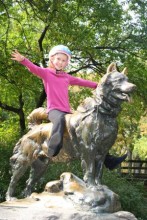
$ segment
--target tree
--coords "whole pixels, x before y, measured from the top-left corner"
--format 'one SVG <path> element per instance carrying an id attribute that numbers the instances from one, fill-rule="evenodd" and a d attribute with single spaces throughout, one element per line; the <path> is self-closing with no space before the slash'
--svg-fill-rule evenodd
<path id="1" fill-rule="evenodd" d="M 38 65 L 47 66 L 47 54 L 51 47 L 57 44 L 66 44 L 73 52 L 73 58 L 69 70 L 69 74 L 75 74 L 79 71 L 83 71 L 90 70 L 101 76 L 104 74 L 106 68 L 111 61 L 116 61 L 120 67 L 123 63 L 129 68 L 129 77 L 138 87 L 137 95 L 141 98 L 141 102 L 146 103 L 145 88 L 146 90 L 146 83 L 142 84 L 142 80 L 147 81 L 146 64 L 144 61 L 146 56 L 146 36 L 145 32 L 146 22 L 146 4 L 142 1 L 129 1 L 127 10 L 123 8 L 121 4 L 116 0 L 108 1 L 110 0 L 98 1 L 92 0 L 88 1 L 84 0 L 75 0 L 71 1 L 67 0 L 45 0 L 39 1 L 21 0 L 1 1 L 0 10 L 0 25 L 1 33 L 0 46 L 1 50 L 0 63 L 0 86 L 1 90 L 0 99 L 0 106 L 3 111 L 7 111 L 8 118 L 15 114 L 20 126 L 21 134 L 25 131 L 26 126 L 25 119 L 27 114 L 33 109 L 40 106 L 45 105 L 45 94 L 42 83 L 39 79 L 30 74 L 21 66 L 11 61 L 10 56 L 11 51 L 16 48 L 22 53 Z M 131 17 L 130 12 L 137 14 L 137 20 Z M 122 1 L 123 5 L 126 2 Z"/>

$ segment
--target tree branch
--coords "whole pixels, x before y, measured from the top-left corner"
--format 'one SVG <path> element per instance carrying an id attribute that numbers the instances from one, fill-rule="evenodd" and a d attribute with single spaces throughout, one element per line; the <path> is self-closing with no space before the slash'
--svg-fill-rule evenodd
<path id="1" fill-rule="evenodd" d="M 44 88 L 43 91 L 41 93 L 38 101 L 36 107 L 37 108 L 42 106 L 46 98 L 46 94 Z"/>
<path id="2" fill-rule="evenodd" d="M 3 103 L 0 101 L 0 107 L 5 110 L 17 113 L 18 115 L 19 113 L 19 108 L 16 108 Z"/>
<path id="3" fill-rule="evenodd" d="M 49 27 L 49 25 L 45 26 L 45 27 L 38 41 L 39 45 L 40 51 L 43 52 L 43 48 L 42 43 L 47 31 Z"/>
<path id="4" fill-rule="evenodd" d="M 0 101 L 0 107 L 5 110 L 13 112 L 19 115 L 19 119 L 21 134 L 23 134 L 23 132 L 24 132 L 26 128 L 25 123 L 25 116 L 23 110 L 24 103 L 22 98 L 22 94 L 20 94 L 19 97 L 19 101 L 20 107 L 18 108 L 12 107 L 14 106 L 10 106 L 6 104 L 5 104 Z"/>

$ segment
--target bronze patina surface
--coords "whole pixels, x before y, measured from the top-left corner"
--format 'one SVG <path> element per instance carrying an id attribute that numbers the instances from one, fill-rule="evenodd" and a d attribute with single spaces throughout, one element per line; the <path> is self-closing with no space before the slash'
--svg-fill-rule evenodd
<path id="1" fill-rule="evenodd" d="M 102 174 L 105 157 L 114 143 L 116 139 L 118 131 L 117 117 L 121 109 L 121 104 L 125 101 L 129 101 L 129 94 L 134 90 L 135 86 L 134 84 L 128 82 L 128 78 L 125 74 L 126 68 L 122 72 L 118 72 L 115 63 L 111 63 L 107 69 L 107 72 L 102 79 L 99 85 L 94 92 L 93 97 L 86 98 L 73 114 L 66 115 L 66 129 L 64 135 L 64 139 L 63 148 L 70 154 L 76 155 L 80 157 L 83 171 L 83 181 L 89 186 L 100 185 L 101 183 Z M 14 195 L 16 186 L 19 180 L 24 174 L 28 167 L 31 167 L 30 175 L 26 186 L 25 195 L 27 196 L 31 194 L 34 185 L 42 176 L 49 165 L 50 159 L 45 156 L 47 153 L 47 143 L 50 137 L 52 126 L 51 122 L 41 123 L 43 119 L 47 119 L 47 115 L 44 108 L 35 109 L 29 116 L 30 126 L 30 131 L 19 140 L 14 149 L 12 157 L 10 159 L 12 170 L 12 177 L 7 191 L 6 198 L 8 200 L 12 200 Z"/>

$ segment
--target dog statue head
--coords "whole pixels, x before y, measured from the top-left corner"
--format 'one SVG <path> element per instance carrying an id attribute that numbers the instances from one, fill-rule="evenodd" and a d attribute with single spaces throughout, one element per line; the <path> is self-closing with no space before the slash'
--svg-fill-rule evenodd
<path id="1" fill-rule="evenodd" d="M 120 110 L 120 106 L 123 101 L 130 101 L 130 93 L 134 90 L 136 86 L 128 81 L 128 77 L 126 76 L 127 70 L 126 68 L 121 72 L 118 71 L 115 63 L 111 63 L 108 67 L 107 69 L 107 73 L 105 74 L 101 80 L 100 84 L 101 85 L 97 87 L 96 92 L 97 95 L 100 95 L 104 109 L 106 108 L 108 110 L 107 108 L 116 108 Z"/>

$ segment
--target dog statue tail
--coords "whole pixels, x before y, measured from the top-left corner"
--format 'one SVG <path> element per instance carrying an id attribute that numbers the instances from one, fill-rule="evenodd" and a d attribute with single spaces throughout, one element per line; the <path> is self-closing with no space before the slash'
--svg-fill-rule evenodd
<path id="1" fill-rule="evenodd" d="M 31 112 L 27 118 L 28 120 L 28 128 L 31 130 L 34 126 L 39 125 L 41 124 L 43 120 L 48 121 L 48 116 L 45 108 L 41 107 L 40 107 L 36 109 L 35 109 Z"/>

